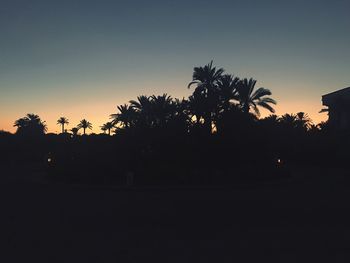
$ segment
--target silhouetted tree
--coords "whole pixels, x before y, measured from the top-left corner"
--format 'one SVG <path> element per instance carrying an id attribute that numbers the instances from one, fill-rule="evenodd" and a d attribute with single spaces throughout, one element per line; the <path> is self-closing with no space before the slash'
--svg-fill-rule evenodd
<path id="1" fill-rule="evenodd" d="M 193 109 L 195 115 L 199 116 L 201 110 L 203 115 L 199 117 L 201 118 L 203 117 L 204 121 L 205 128 L 209 134 L 212 130 L 213 118 L 215 114 L 220 103 L 220 98 L 218 88 L 219 82 L 225 69 L 213 67 L 213 60 L 209 64 L 203 67 L 195 67 L 192 78 L 192 82 L 189 83 L 188 88 L 194 85 L 196 86 L 193 94 L 190 98 L 190 105 L 196 104 L 198 107 L 198 100 L 202 104 L 201 109 Z M 197 103 L 193 103 L 194 100 Z"/>
<path id="2" fill-rule="evenodd" d="M 252 126 L 256 120 L 256 116 L 250 113 L 246 114 L 235 104 L 231 104 L 228 108 L 219 115 L 216 121 L 216 126 L 218 134 L 224 134 L 230 137 L 236 137 L 235 139 L 241 140 L 244 139 L 240 136 L 246 136 L 247 132 L 251 130 Z"/>
<path id="3" fill-rule="evenodd" d="M 57 120 L 57 124 L 61 125 L 62 129 L 62 133 L 66 132 L 65 131 L 64 126 L 65 128 L 66 123 L 67 125 L 69 124 L 69 120 L 65 117 L 61 117 Z"/>
<path id="4" fill-rule="evenodd" d="M 92 124 L 88 121 L 86 119 L 82 119 L 84 120 L 81 120 L 77 127 L 77 128 L 81 129 L 82 127 L 83 131 L 84 136 L 86 133 L 86 129 L 90 129 L 91 131 L 92 127 Z"/>
<path id="5" fill-rule="evenodd" d="M 101 126 L 101 130 L 105 132 L 108 131 L 108 135 L 112 134 L 111 133 L 111 131 L 114 127 L 113 123 L 112 122 L 108 122 L 106 123 Z"/>
<path id="6" fill-rule="evenodd" d="M 203 122 L 204 124 L 204 116 L 206 112 L 207 108 L 206 106 L 206 102 L 205 98 L 201 95 L 197 93 L 195 93 L 190 96 L 188 101 L 189 111 L 190 116 L 191 120 L 196 122 L 197 126 L 198 126 Z"/>
<path id="7" fill-rule="evenodd" d="M 241 108 L 242 108 L 243 112 L 248 113 L 252 108 L 257 116 L 260 116 L 260 112 L 258 106 L 266 109 L 273 113 L 276 112 L 270 104 L 276 104 L 276 101 L 268 96 L 272 95 L 271 91 L 265 88 L 260 88 L 255 91 L 256 80 L 250 78 L 249 80 L 245 78 L 245 79 L 241 80 L 237 85 L 237 92 L 234 97 L 238 101 Z"/>
<path id="8" fill-rule="evenodd" d="M 280 121 L 280 117 L 274 114 L 272 114 L 260 120 L 260 122 L 261 122 L 271 125 L 275 125 L 279 123 Z"/>
<path id="9" fill-rule="evenodd" d="M 312 121 L 310 117 L 306 113 L 302 112 L 298 112 L 296 115 L 296 123 L 297 127 L 306 131 L 312 126 Z"/>
<path id="10" fill-rule="evenodd" d="M 173 102 L 174 112 L 171 117 L 170 122 L 172 125 L 177 127 L 177 129 L 181 129 L 182 131 L 187 133 L 189 128 L 190 118 L 189 107 L 189 103 L 188 101 L 184 99 L 180 100 L 176 98 Z"/>
<path id="11" fill-rule="evenodd" d="M 113 125 L 117 126 L 115 125 L 121 124 L 123 128 L 128 128 L 134 125 L 137 118 L 137 114 L 134 108 L 129 105 L 125 104 L 117 107 L 117 108 L 119 111 L 119 113 L 109 115 L 112 120 Z"/>
<path id="12" fill-rule="evenodd" d="M 280 117 L 280 121 L 283 125 L 289 127 L 287 128 L 293 129 L 297 127 L 297 118 L 295 114 L 289 114 L 287 113 L 285 114 Z"/>
<path id="13" fill-rule="evenodd" d="M 308 129 L 309 132 L 311 133 L 315 133 L 320 132 L 320 129 L 318 125 L 312 124 L 311 124 Z"/>
<path id="14" fill-rule="evenodd" d="M 258 120 L 258 126 L 263 129 L 257 131 L 258 134 L 259 132 L 262 137 L 264 134 L 268 134 L 267 139 L 271 141 L 271 143 L 276 143 L 278 144 L 281 140 L 285 140 L 285 137 L 283 136 L 281 118 L 274 114 L 272 114 L 264 118 Z"/>
<path id="15" fill-rule="evenodd" d="M 47 126 L 44 121 L 42 121 L 38 115 L 34 114 L 27 114 L 26 116 L 15 121 L 14 127 L 18 127 L 17 128 L 16 134 L 23 135 L 34 135 L 32 136 L 39 135 L 44 135 L 47 131 Z"/>
<path id="16" fill-rule="evenodd" d="M 152 102 L 150 98 L 150 97 L 143 95 L 137 97 L 137 100 L 131 100 L 130 103 L 130 107 L 134 110 L 136 114 L 135 115 L 134 123 L 138 125 L 140 127 L 151 127 L 152 125 Z"/>
<path id="17" fill-rule="evenodd" d="M 79 128 L 75 127 L 74 126 L 71 130 L 71 131 L 73 134 L 73 136 L 77 136 L 78 134 Z"/>
<path id="18" fill-rule="evenodd" d="M 218 87 L 221 105 L 221 110 L 228 110 L 232 104 L 232 100 L 235 99 L 235 95 L 237 92 L 237 86 L 239 82 L 239 78 L 229 74 L 224 74 L 226 75 L 222 75 L 218 82 Z"/>
<path id="19" fill-rule="evenodd" d="M 176 114 L 176 106 L 172 98 L 166 94 L 162 94 L 164 95 L 158 96 L 154 95 L 150 97 L 151 105 L 152 122 L 152 126 L 157 127 L 164 127 L 169 120 Z"/>
<path id="20" fill-rule="evenodd" d="M 318 127 L 322 132 L 330 130 L 329 129 L 329 122 L 327 121 L 323 121 L 321 122 L 317 125 Z"/>
<path id="21" fill-rule="evenodd" d="M 312 123 L 312 121 L 306 113 L 302 112 L 298 112 L 297 114 L 288 114 L 288 113 L 281 116 L 280 121 L 283 126 L 288 129 L 296 129 L 302 131 L 306 131 L 311 127 Z"/>

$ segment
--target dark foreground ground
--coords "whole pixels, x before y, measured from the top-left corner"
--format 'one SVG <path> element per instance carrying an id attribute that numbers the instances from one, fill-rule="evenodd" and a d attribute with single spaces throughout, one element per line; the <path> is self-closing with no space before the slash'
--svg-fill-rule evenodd
<path id="1" fill-rule="evenodd" d="M 275 184 L 243 185 L 232 187 L 198 188 L 133 188 L 127 189 L 64 185 L 60 184 L 37 183 L 32 181 L 4 180 L 0 185 L 1 209 L 1 229 L 2 249 L 0 262 L 350 262 L 350 180 L 343 177 L 347 173 L 322 170 L 301 168 L 295 173 L 298 177 L 289 183 Z"/>

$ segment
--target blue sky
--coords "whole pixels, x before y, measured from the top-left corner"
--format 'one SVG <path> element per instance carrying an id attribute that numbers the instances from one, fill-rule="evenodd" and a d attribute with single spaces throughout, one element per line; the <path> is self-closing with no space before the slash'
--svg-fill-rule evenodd
<path id="1" fill-rule="evenodd" d="M 168 93 L 175 97 L 187 96 L 190 92 L 186 87 L 191 78 L 193 67 L 206 64 L 213 59 L 215 64 L 240 77 L 255 77 L 258 81 L 258 85 L 271 89 L 273 96 L 278 102 L 277 113 L 305 111 L 317 122 L 327 117 L 318 113 L 322 106 L 320 100 L 323 93 L 350 86 L 350 18 L 347 13 L 350 8 L 350 1 L 135 1 L 29 1 L 3 0 L 0 9 L 0 129 L 12 130 L 13 121 L 29 112 L 37 113 L 48 123 L 50 131 L 60 131 L 55 121 L 61 116 L 69 117 L 72 128 L 82 118 L 89 119 L 94 125 L 96 133 L 99 125 L 108 120 L 108 116 L 116 110 L 116 106 L 142 94 L 146 95 Z"/>

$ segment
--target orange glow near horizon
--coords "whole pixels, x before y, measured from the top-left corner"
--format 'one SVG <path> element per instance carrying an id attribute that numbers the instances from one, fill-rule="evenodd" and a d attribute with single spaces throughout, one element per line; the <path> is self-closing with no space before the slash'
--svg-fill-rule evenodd
<path id="1" fill-rule="evenodd" d="M 109 114 L 116 113 L 117 105 L 126 103 L 131 99 L 123 99 L 115 103 L 111 101 L 105 103 L 99 102 L 93 102 L 91 101 L 85 104 L 77 104 L 64 107 L 64 110 L 60 109 L 60 105 L 51 105 L 50 110 L 38 110 L 31 112 L 23 112 L 19 115 L 9 114 L 1 118 L 0 125 L 0 129 L 6 131 L 15 132 L 16 128 L 12 126 L 16 119 L 20 118 L 26 115 L 26 113 L 33 113 L 37 114 L 45 121 L 48 126 L 48 133 L 60 133 L 61 129 L 60 125 L 57 125 L 57 119 L 62 116 L 69 118 L 69 124 L 66 128 L 69 130 L 74 127 L 76 127 L 80 120 L 84 119 L 84 118 L 91 122 L 93 126 L 93 130 L 87 130 L 87 133 L 101 133 L 100 127 L 103 123 L 110 121 Z M 294 101 L 284 101 L 281 99 L 275 107 L 276 113 L 278 115 L 282 115 L 286 113 L 296 113 L 302 111 L 307 113 L 312 120 L 314 124 L 318 124 L 319 122 L 324 121 L 328 118 L 326 113 L 318 113 L 322 107 L 321 103 L 311 103 L 307 101 L 296 102 Z M 261 110 L 261 118 L 269 115 L 270 113 L 265 110 Z"/>
<path id="2" fill-rule="evenodd" d="M 69 87 L 69 93 L 62 92 L 58 84 L 53 86 L 50 91 L 38 93 L 36 97 L 30 98 L 25 97 L 17 98 L 17 105 L 10 101 L 4 101 L 1 106 L 0 129 L 11 132 L 15 132 L 14 122 L 28 113 L 34 113 L 39 115 L 42 120 L 46 121 L 49 133 L 61 133 L 61 126 L 56 124 L 59 117 L 67 117 L 69 120 L 68 130 L 78 125 L 79 121 L 85 118 L 93 124 L 93 130 L 87 130 L 87 133 L 101 133 L 100 126 L 110 120 L 109 115 L 117 112 L 117 106 L 126 103 L 140 95 L 157 95 L 166 93 L 173 98 L 187 98 L 193 92 L 193 88 L 187 90 L 188 78 L 175 76 L 166 82 L 166 86 L 160 85 L 154 80 L 141 79 L 131 80 L 122 83 L 117 80 L 111 80 L 104 82 L 81 83 L 75 87 Z M 296 92 L 298 89 L 294 86 L 303 87 L 302 80 L 294 84 L 284 83 L 282 87 L 278 84 L 283 81 L 280 79 L 272 81 L 265 79 L 258 81 L 257 88 L 262 86 L 267 87 L 272 91 L 272 96 L 278 103 L 274 106 L 277 115 L 282 115 L 286 113 L 292 113 L 303 112 L 307 113 L 315 125 L 328 119 L 327 113 L 319 113 L 322 107 L 321 96 L 331 91 L 327 86 L 336 86 L 341 87 L 345 85 L 341 83 L 333 85 L 314 83 L 303 88 L 303 92 Z M 262 108 L 261 113 L 262 118 L 271 114 Z M 263 77 L 262 73 L 258 74 L 258 79 Z"/>

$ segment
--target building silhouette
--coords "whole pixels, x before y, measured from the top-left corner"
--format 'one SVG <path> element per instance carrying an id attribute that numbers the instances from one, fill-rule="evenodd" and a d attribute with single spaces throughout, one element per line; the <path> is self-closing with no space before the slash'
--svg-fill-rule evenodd
<path id="1" fill-rule="evenodd" d="M 330 127 L 337 130 L 350 130 L 350 87 L 345 88 L 322 96 L 322 105 L 329 107 L 327 108 L 329 118 L 328 121 Z"/>

